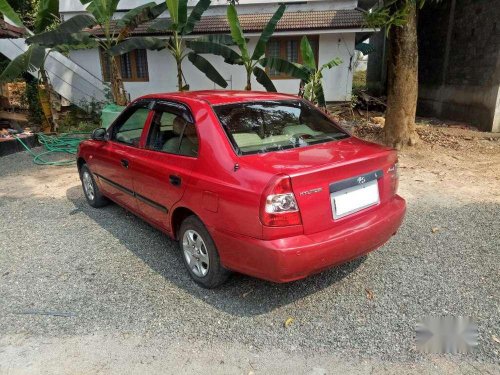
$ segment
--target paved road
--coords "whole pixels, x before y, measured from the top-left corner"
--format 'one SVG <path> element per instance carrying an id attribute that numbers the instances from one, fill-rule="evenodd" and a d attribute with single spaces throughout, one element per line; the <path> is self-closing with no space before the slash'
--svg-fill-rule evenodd
<path id="1" fill-rule="evenodd" d="M 500 327 L 499 318 L 500 204 L 489 201 L 457 201 L 449 198 L 445 192 L 431 191 L 415 198 L 410 186 L 402 186 L 409 196 L 407 217 L 399 233 L 384 247 L 364 258 L 298 282 L 278 285 L 235 274 L 220 290 L 204 290 L 195 285 L 184 270 L 176 243 L 115 204 L 96 210 L 87 205 L 72 169 L 33 167 L 25 153 L 0 158 L 0 373 L 109 373 L 166 372 L 215 370 L 228 373 L 297 372 L 306 373 L 343 372 L 348 367 L 352 373 L 450 372 L 473 373 L 498 371 Z M 474 354 L 441 356 L 420 354 L 415 350 L 414 327 L 419 318 L 430 315 L 472 316 L 479 322 L 480 343 Z M 286 329 L 283 322 L 292 317 L 293 323 Z"/>

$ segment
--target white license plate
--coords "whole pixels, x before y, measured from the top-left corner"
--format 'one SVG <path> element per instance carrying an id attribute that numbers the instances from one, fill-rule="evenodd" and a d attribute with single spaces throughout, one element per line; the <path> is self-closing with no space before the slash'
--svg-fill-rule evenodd
<path id="1" fill-rule="evenodd" d="M 350 187 L 330 194 L 331 204 L 334 218 L 337 219 L 356 212 L 379 203 L 380 199 L 378 187 L 378 180 L 376 179 L 365 183 Z"/>

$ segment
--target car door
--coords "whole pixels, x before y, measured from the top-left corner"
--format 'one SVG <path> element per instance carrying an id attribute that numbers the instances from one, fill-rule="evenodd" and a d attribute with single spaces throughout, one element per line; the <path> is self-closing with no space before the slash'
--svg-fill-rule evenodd
<path id="1" fill-rule="evenodd" d="M 146 139 L 144 148 L 137 151 L 134 163 L 137 167 L 134 176 L 134 182 L 139 209 L 142 215 L 158 226 L 170 231 L 169 216 L 171 208 L 181 199 L 198 156 L 198 137 L 192 114 L 187 107 L 177 103 L 160 101 L 155 104 L 154 111 Z"/>
<path id="2" fill-rule="evenodd" d="M 125 110 L 113 124 L 109 130 L 107 136 L 108 139 L 93 157 L 92 165 L 94 174 L 97 176 L 101 188 L 105 194 L 115 201 L 134 211 L 138 209 L 134 191 L 133 177 L 137 167 L 134 162 L 136 153 L 142 145 L 141 140 L 144 135 L 145 138 L 144 129 L 153 113 L 151 109 L 153 103 L 150 101 L 142 101 L 132 105 Z"/>

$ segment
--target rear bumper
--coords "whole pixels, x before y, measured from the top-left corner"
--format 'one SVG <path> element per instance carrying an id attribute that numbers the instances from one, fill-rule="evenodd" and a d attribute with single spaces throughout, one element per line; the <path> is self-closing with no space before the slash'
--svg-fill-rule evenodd
<path id="1" fill-rule="evenodd" d="M 310 235 L 302 235 L 267 241 L 215 230 L 210 231 L 218 248 L 223 265 L 232 270 L 274 282 L 287 282 L 303 278 L 331 267 L 361 256 L 383 245 L 397 230 L 401 224 L 405 213 L 406 207 L 405 200 L 396 195 L 392 200 L 374 210 L 370 210 L 363 214 L 357 215 L 330 230 Z"/>

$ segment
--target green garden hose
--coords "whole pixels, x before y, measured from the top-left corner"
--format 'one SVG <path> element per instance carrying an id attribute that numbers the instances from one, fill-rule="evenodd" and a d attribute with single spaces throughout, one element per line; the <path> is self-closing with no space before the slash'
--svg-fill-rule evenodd
<path id="1" fill-rule="evenodd" d="M 73 157 L 69 159 L 59 160 L 53 161 L 44 159 L 43 157 L 55 153 L 66 153 L 72 155 L 76 155 L 78 146 L 81 141 L 88 138 L 89 133 L 76 132 L 74 133 L 70 133 L 62 134 L 58 136 L 39 133 L 37 135 L 39 141 L 45 148 L 47 150 L 37 155 L 23 142 L 21 138 L 14 136 L 21 144 L 33 157 L 33 162 L 38 165 L 66 166 L 76 163 L 76 158 Z"/>

